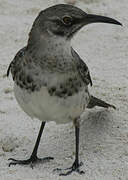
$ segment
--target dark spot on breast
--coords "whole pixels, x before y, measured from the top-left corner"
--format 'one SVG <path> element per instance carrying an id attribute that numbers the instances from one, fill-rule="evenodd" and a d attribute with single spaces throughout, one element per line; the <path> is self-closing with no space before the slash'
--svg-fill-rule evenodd
<path id="1" fill-rule="evenodd" d="M 47 86 L 47 83 L 45 82 L 42 84 L 45 86 Z"/>
<path id="2" fill-rule="evenodd" d="M 72 78 L 69 78 L 69 83 L 72 82 Z"/>
<path id="3" fill-rule="evenodd" d="M 82 87 L 81 81 L 79 84 L 79 87 Z"/>
<path id="4" fill-rule="evenodd" d="M 67 95 L 70 96 L 72 96 L 72 92 L 70 90 Z"/>
<path id="5" fill-rule="evenodd" d="M 27 82 L 30 83 L 33 81 L 33 80 L 29 74 L 27 77 Z"/>
<path id="6" fill-rule="evenodd" d="M 35 75 L 38 76 L 40 74 L 37 72 L 35 72 Z"/>
<path id="7" fill-rule="evenodd" d="M 60 92 L 63 94 L 66 94 L 67 93 L 67 89 L 66 88 L 62 88 L 64 89 Z"/>
<path id="8" fill-rule="evenodd" d="M 63 93 L 59 91 L 56 91 L 55 95 L 59 97 L 64 97 Z"/>
<path id="9" fill-rule="evenodd" d="M 22 81 L 22 77 L 23 76 L 19 75 L 19 80 Z"/>
<path id="10" fill-rule="evenodd" d="M 76 94 L 77 92 L 78 94 L 78 88 L 76 86 L 74 90 Z"/>
<path id="11" fill-rule="evenodd" d="M 24 85 L 20 84 L 20 87 L 23 88 L 23 86 Z"/>
<path id="12" fill-rule="evenodd" d="M 51 96 L 53 95 L 56 90 L 56 87 L 51 87 L 48 91 Z"/>
<path id="13" fill-rule="evenodd" d="M 88 89 L 86 88 L 85 87 L 85 92 L 88 93 Z"/>
<path id="14" fill-rule="evenodd" d="M 20 86 L 19 81 L 16 81 L 17 85 Z"/>
<path id="15" fill-rule="evenodd" d="M 63 87 L 62 83 L 60 86 L 60 89 L 64 88 Z"/>
<path id="16" fill-rule="evenodd" d="M 22 79 L 22 83 L 25 87 L 26 86 L 26 82 Z"/>
<path id="17" fill-rule="evenodd" d="M 31 88 L 27 86 L 23 87 L 27 90 L 29 90 Z M 32 88 L 31 91 L 33 92 Z"/>
<path id="18" fill-rule="evenodd" d="M 31 89 L 32 92 L 35 91 L 36 87 L 36 85 L 34 84 L 32 84 Z"/>

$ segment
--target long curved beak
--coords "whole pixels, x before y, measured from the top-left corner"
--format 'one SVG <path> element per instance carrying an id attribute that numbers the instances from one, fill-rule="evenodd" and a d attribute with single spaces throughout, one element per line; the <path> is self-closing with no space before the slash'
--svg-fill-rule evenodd
<path id="1" fill-rule="evenodd" d="M 85 26 L 86 24 L 95 23 L 108 23 L 112 24 L 121 25 L 122 27 L 122 24 L 118 21 L 112 18 L 111 18 L 104 16 L 90 14 L 86 14 L 85 19 L 84 17 Z"/>

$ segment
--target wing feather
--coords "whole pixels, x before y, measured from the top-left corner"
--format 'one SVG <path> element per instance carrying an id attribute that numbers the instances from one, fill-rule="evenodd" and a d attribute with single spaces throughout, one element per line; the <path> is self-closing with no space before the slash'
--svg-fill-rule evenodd
<path id="1" fill-rule="evenodd" d="M 72 55 L 76 61 L 77 67 L 81 76 L 81 77 L 83 80 L 88 86 L 89 83 L 92 87 L 92 82 L 89 70 L 86 64 L 79 56 L 76 51 L 72 48 L 71 49 Z"/>

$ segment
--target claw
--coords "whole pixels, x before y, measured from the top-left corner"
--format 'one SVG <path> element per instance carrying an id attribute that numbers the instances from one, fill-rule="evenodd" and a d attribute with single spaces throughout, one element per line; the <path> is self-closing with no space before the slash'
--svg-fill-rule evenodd
<path id="1" fill-rule="evenodd" d="M 76 160 L 70 168 L 67 168 L 63 169 L 57 168 L 53 170 L 54 172 L 57 171 L 57 172 L 60 171 L 58 172 L 64 171 L 68 171 L 64 173 L 60 173 L 59 176 L 65 176 L 69 175 L 73 172 L 76 172 L 81 175 L 85 173 L 85 172 L 80 170 L 79 168 L 81 168 L 79 167 L 83 165 L 82 161 L 80 164 L 77 164 L 76 162 Z"/>
<path id="2" fill-rule="evenodd" d="M 33 164 L 38 162 L 42 162 L 40 161 L 45 162 L 50 162 L 48 161 L 55 159 L 53 157 L 49 157 L 41 158 L 43 159 L 36 157 L 38 156 L 33 156 L 28 159 L 26 160 L 18 160 L 11 158 L 7 159 L 10 161 L 13 161 L 9 163 L 9 167 L 12 165 L 20 164 L 21 165 L 26 165 L 30 164 L 30 165 L 32 168 L 33 170 Z"/>
<path id="3" fill-rule="evenodd" d="M 13 161 L 18 161 L 16 159 L 10 158 L 7 160 L 10 161 L 10 160 Z"/>

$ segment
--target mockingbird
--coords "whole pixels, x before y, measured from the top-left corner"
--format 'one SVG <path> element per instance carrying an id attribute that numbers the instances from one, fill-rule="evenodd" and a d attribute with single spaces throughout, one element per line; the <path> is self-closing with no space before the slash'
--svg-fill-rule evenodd
<path id="1" fill-rule="evenodd" d="M 75 171 L 81 174 L 84 172 L 80 170 L 79 155 L 79 122 L 80 116 L 85 109 L 86 108 L 91 108 L 97 105 L 105 108 L 111 107 L 115 108 L 114 106 L 107 103 L 90 95 L 88 88 L 88 84 L 92 85 L 92 81 L 90 75 L 88 67 L 71 46 L 71 41 L 76 32 L 77 32 L 84 26 L 91 23 L 108 23 L 121 25 L 121 23 L 111 18 L 103 16 L 88 14 L 78 8 L 71 5 L 62 4 L 58 4 L 40 12 L 33 24 L 31 31 L 30 31 L 27 45 L 18 52 L 11 63 L 8 69 L 7 76 L 11 70 L 14 83 L 14 91 L 16 99 L 23 110 L 25 112 L 32 118 L 36 118 L 42 121 L 41 127 L 37 139 L 34 149 L 29 159 L 25 160 L 18 160 L 10 158 L 11 161 L 9 165 L 22 164 L 31 164 L 41 160 L 47 161 L 53 159 L 52 157 L 48 157 L 41 159 L 37 157 L 37 152 L 41 136 L 46 122 L 50 121 L 54 121 L 57 123 L 64 123 L 73 122 L 75 127 L 76 147 L 75 161 L 71 167 L 64 173 L 61 172 L 60 175 L 67 175 Z"/>

